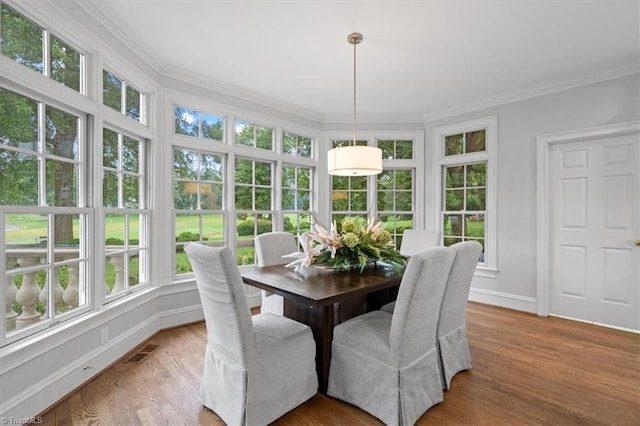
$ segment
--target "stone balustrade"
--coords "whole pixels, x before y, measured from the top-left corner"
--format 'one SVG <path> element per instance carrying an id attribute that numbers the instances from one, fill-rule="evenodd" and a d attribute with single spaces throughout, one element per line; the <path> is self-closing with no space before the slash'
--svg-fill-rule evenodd
<path id="1" fill-rule="evenodd" d="M 37 306 L 38 302 L 43 303 L 46 307 L 49 289 L 46 283 L 41 290 L 36 280 L 37 265 L 46 263 L 47 251 L 46 246 L 36 248 L 9 248 L 6 252 L 5 256 L 7 272 L 16 269 L 16 265 L 21 268 L 26 268 L 21 274 L 21 286 L 16 286 L 13 279 L 7 279 L 5 293 L 5 319 L 7 332 L 20 329 L 38 322 L 47 314 L 38 313 Z M 63 306 L 70 310 L 79 306 L 80 301 L 79 262 L 70 262 L 64 265 L 68 268 L 68 281 L 65 289 L 61 284 L 57 276 L 54 283 L 53 296 L 56 309 Z M 114 267 L 115 275 L 115 283 L 110 293 L 115 293 L 125 289 L 125 258 L 122 252 L 110 254 L 107 252 L 106 257 L 108 261 Z M 55 247 L 54 252 L 55 261 L 66 261 L 78 258 L 79 248 L 63 248 Z M 17 314 L 13 309 L 14 302 L 21 304 L 21 313 Z M 105 284 L 105 290 L 109 291 Z"/>

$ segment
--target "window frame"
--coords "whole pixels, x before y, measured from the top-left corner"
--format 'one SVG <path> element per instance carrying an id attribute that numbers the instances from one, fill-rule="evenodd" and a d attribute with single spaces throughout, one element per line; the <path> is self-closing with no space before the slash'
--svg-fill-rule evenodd
<path id="1" fill-rule="evenodd" d="M 477 265 L 475 275 L 491 278 L 495 278 L 498 272 L 497 233 L 497 180 L 498 158 L 497 152 L 498 140 L 498 118 L 496 115 L 434 128 L 433 133 L 433 151 L 434 194 L 433 213 L 438 229 L 443 230 L 443 198 L 444 194 L 443 179 L 443 171 L 445 166 L 467 165 L 486 161 L 486 190 L 485 223 L 485 262 Z M 451 155 L 445 157 L 444 146 L 445 136 L 469 132 L 485 129 L 485 151 Z"/>

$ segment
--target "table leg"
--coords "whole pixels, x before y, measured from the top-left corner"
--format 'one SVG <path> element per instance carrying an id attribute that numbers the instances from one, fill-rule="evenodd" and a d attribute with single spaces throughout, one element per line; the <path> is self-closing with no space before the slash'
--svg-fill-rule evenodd
<path id="1" fill-rule="evenodd" d="M 331 356 L 331 345 L 333 336 L 334 316 L 334 306 L 331 305 L 319 308 L 313 308 L 285 299 L 284 302 L 284 316 L 308 325 L 312 330 L 316 345 L 316 368 L 318 376 L 319 386 L 319 392 L 324 394 L 327 390 L 329 372 Z"/>

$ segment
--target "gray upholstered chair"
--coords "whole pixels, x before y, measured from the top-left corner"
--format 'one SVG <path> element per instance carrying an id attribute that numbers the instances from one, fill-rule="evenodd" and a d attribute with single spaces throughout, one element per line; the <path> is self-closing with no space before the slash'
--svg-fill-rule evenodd
<path id="1" fill-rule="evenodd" d="M 216 248 L 188 242 L 184 247 L 194 271 L 204 313 L 208 339 L 199 399 L 202 404 L 215 412 L 228 425 L 267 425 L 312 397 L 317 391 L 318 383 L 315 365 L 315 343 L 309 327 L 288 318 L 268 313 L 251 316 L 250 310 L 235 257 L 229 248 Z"/>
<path id="2" fill-rule="evenodd" d="M 452 249 L 445 247 L 435 247 L 412 256 L 403 275 L 394 312 L 374 311 L 352 318 L 335 327 L 328 387 L 328 395 L 357 406 L 383 421 L 386 425 L 411 425 L 432 406 L 442 401 L 443 397 L 436 341 L 436 332 L 438 317 L 445 285 L 451 265 L 455 256 Z"/>
<path id="3" fill-rule="evenodd" d="M 410 256 L 431 247 L 440 246 L 441 244 L 442 232 L 438 230 L 405 229 L 403 234 L 399 252 L 405 256 Z"/>
<path id="4" fill-rule="evenodd" d="M 288 263 L 292 260 L 281 257 L 283 256 L 298 251 L 298 242 L 293 234 L 286 232 L 269 232 L 255 236 L 255 252 L 257 265 L 262 267 L 265 266 L 279 265 Z M 262 302 L 261 307 L 261 312 L 270 312 L 276 314 L 283 315 L 283 297 L 261 289 Z"/>
<path id="5" fill-rule="evenodd" d="M 441 244 L 442 232 L 438 230 L 429 230 L 407 229 L 403 231 L 403 236 L 399 251 L 405 256 L 411 256 L 432 247 L 440 246 Z M 396 302 L 392 301 L 382 306 L 380 309 L 392 313 Z"/>
<path id="6" fill-rule="evenodd" d="M 456 373 L 471 368 L 471 358 L 467 340 L 466 325 L 466 308 L 472 279 L 482 251 L 482 245 L 476 241 L 465 241 L 450 246 L 456 255 L 445 289 L 438 324 L 437 335 L 443 379 L 443 389 L 449 389 L 452 378 Z"/>

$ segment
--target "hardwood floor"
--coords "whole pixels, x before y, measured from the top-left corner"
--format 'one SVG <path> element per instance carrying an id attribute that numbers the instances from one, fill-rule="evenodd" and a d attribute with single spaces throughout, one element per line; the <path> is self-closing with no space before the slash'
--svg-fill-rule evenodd
<path id="1" fill-rule="evenodd" d="M 551 317 L 545 318 L 525 313 L 469 302 L 467 323 L 473 368 L 455 376 L 443 403 L 433 407 L 419 419 L 418 424 L 459 425 L 637 425 L 640 418 L 640 335 Z M 126 357 L 43 414 L 42 425 L 80 425 L 93 424 L 116 425 L 223 425 L 222 421 L 212 412 L 202 407 L 197 400 L 206 342 L 206 330 L 203 322 L 163 331 L 150 339 Z M 357 408 L 320 394 L 278 420 L 275 425 L 372 425 L 381 424 L 378 420 Z M 125 361 L 147 344 L 156 344 L 160 347 L 140 363 Z"/>

